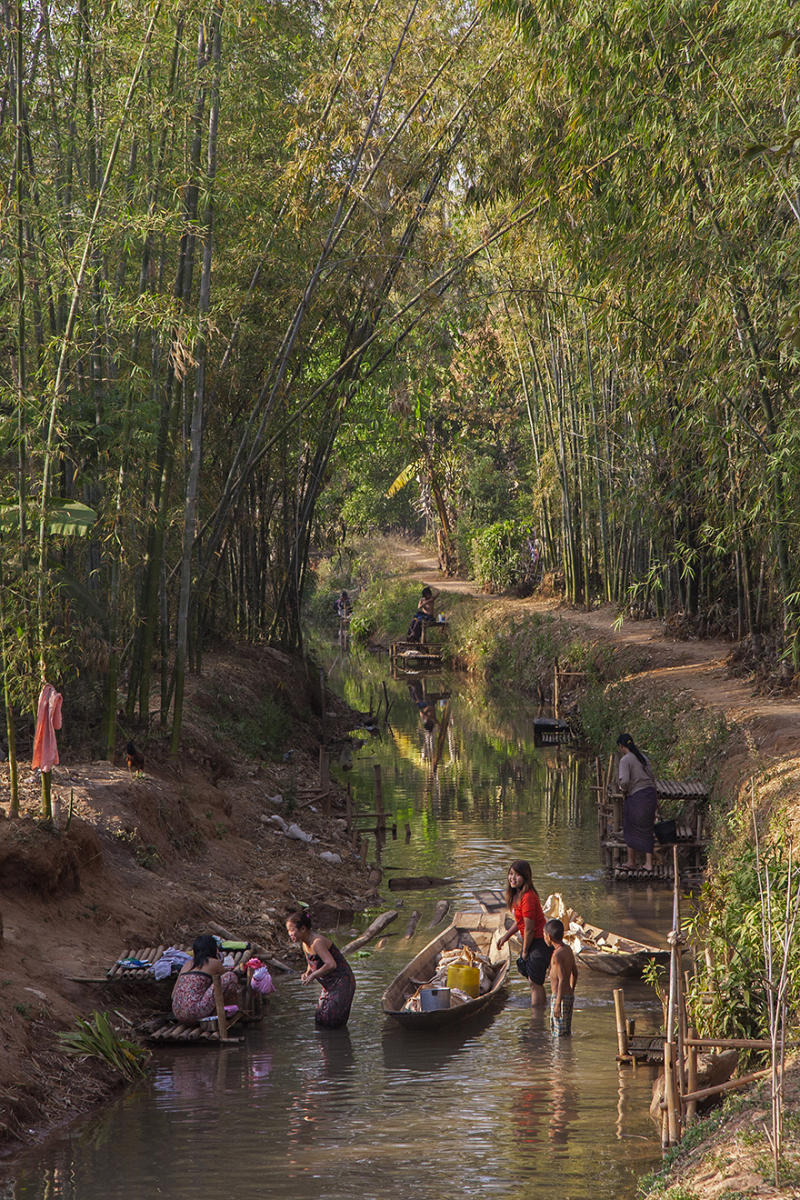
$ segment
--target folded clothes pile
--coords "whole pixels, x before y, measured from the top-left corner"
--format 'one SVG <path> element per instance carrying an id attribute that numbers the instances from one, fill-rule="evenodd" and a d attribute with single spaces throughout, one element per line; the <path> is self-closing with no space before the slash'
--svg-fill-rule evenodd
<path id="1" fill-rule="evenodd" d="M 170 946 L 152 966 L 152 971 L 156 980 L 160 980 L 168 977 L 175 971 L 179 971 L 184 964 L 192 959 L 192 955 L 174 946 Z"/>

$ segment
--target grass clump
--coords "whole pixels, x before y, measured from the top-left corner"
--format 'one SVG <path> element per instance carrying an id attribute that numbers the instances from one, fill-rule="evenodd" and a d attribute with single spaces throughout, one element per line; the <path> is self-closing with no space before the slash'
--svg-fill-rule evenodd
<path id="1" fill-rule="evenodd" d="M 107 1013 L 95 1012 L 87 1019 L 77 1019 L 77 1030 L 58 1033 L 57 1037 L 63 1049 L 68 1053 L 102 1060 L 124 1079 L 130 1081 L 143 1077 L 146 1073 L 150 1053 L 138 1043 L 119 1036 L 113 1028 Z"/>
<path id="2" fill-rule="evenodd" d="M 550 615 L 529 613 L 512 616 L 504 614 L 499 618 L 496 609 L 490 604 L 476 611 L 474 602 L 462 602 L 451 607 L 448 652 L 452 659 L 473 673 L 483 677 L 490 686 L 499 689 L 511 686 L 533 696 L 539 687 L 552 680 L 553 665 L 557 658 L 565 658 L 568 646 L 575 640 L 563 623 Z"/>

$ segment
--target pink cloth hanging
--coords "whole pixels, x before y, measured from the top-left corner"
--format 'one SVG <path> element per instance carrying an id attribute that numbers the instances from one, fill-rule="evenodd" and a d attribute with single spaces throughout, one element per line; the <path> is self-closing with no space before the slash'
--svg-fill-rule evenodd
<path id="1" fill-rule="evenodd" d="M 32 768 L 40 768 L 44 772 L 50 772 L 53 766 L 59 763 L 59 758 L 55 731 L 62 728 L 62 696 L 50 683 L 45 683 L 40 693 L 37 711 L 37 722 L 33 749 Z"/>

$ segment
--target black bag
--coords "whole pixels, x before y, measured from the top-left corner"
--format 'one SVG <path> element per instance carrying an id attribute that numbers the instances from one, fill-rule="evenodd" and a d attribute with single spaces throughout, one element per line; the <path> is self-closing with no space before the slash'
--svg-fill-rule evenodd
<path id="1" fill-rule="evenodd" d="M 666 819 L 655 822 L 654 829 L 654 835 L 656 840 L 662 845 L 670 845 L 676 843 L 677 839 L 677 832 L 676 821 L 673 819 Z"/>

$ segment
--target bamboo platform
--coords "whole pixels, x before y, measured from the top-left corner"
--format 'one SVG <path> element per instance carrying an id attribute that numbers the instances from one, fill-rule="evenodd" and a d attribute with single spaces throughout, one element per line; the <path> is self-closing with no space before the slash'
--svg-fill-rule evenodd
<path id="1" fill-rule="evenodd" d="M 622 833 L 624 796 L 618 789 L 614 771 L 614 762 L 611 756 L 603 779 L 599 760 L 596 760 L 596 784 L 599 839 L 607 872 L 616 880 L 673 881 L 673 857 L 670 846 L 660 847 L 656 842 L 656 854 L 653 869 L 648 871 L 641 867 L 629 868 L 626 864 L 627 850 Z M 705 828 L 705 814 L 709 792 L 707 784 L 700 780 L 668 780 L 656 779 L 655 783 L 658 800 L 668 802 L 670 811 L 680 806 L 676 818 L 676 844 L 679 851 L 678 862 L 681 881 L 695 886 L 702 875 L 709 841 Z"/>
<path id="2" fill-rule="evenodd" d="M 191 947 L 174 943 L 170 943 L 156 946 L 133 947 L 120 954 L 117 960 L 106 972 L 106 980 L 139 980 L 151 983 L 156 982 L 151 969 L 155 962 L 161 958 L 167 949 L 172 947 L 191 955 Z M 248 941 L 243 949 L 223 952 L 232 956 L 234 967 L 238 967 L 243 961 L 249 959 L 255 953 L 252 946 Z M 144 965 L 136 967 L 123 965 L 124 960 L 137 959 Z"/>
<path id="3" fill-rule="evenodd" d="M 644 1063 L 652 1065 L 663 1065 L 664 1057 L 664 1038 L 663 1034 L 654 1036 L 646 1035 L 629 1035 L 627 1039 L 627 1054 L 617 1054 L 617 1061 L 628 1063 Z"/>
<path id="4" fill-rule="evenodd" d="M 420 639 L 416 641 L 401 639 L 393 641 L 390 646 L 390 663 L 392 668 L 422 670 L 434 666 L 440 666 L 442 662 L 442 643 L 448 637 L 448 622 L 428 622 L 423 624 Z M 435 630 L 440 635 L 432 640 L 431 636 Z"/>
<path id="5" fill-rule="evenodd" d="M 203 1045 L 236 1044 L 243 1042 L 245 1038 L 241 1035 L 230 1037 L 229 1032 L 233 1026 L 242 1024 L 242 1013 L 235 1013 L 226 1019 L 227 1031 L 225 1037 L 220 1038 L 218 1021 L 216 1018 L 196 1024 L 185 1024 L 165 1015 L 155 1027 L 149 1027 L 142 1031 L 149 1042 L 161 1044 Z"/>
<path id="6" fill-rule="evenodd" d="M 533 719 L 534 743 L 536 747 L 555 745 L 572 744 L 575 740 L 573 729 L 569 722 L 551 718 L 537 718 Z"/>
<path id="7" fill-rule="evenodd" d="M 417 670 L 436 665 L 441 665 L 442 661 L 441 647 L 432 645 L 428 646 L 416 641 L 398 640 L 391 643 L 390 648 L 390 663 L 393 668 L 397 668 L 398 664 L 407 670 L 410 666 Z"/>

